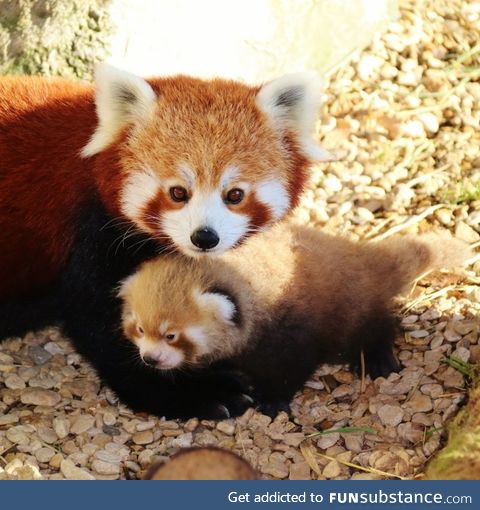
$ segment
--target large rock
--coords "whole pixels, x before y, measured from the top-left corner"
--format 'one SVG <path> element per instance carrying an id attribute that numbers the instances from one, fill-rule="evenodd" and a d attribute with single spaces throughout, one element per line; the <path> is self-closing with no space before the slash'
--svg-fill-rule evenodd
<path id="1" fill-rule="evenodd" d="M 109 11 L 111 0 L 40 0 L 33 2 L 29 0 L 0 0 L 0 74 L 30 74 L 61 75 L 72 78 L 91 78 L 95 62 L 102 61 L 107 57 L 110 38 L 113 27 Z"/>

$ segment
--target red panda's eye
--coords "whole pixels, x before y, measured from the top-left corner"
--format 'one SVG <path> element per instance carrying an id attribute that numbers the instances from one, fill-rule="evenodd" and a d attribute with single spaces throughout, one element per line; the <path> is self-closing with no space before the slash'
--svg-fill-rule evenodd
<path id="1" fill-rule="evenodd" d="M 171 342 L 175 340 L 176 336 L 173 332 L 172 334 L 167 334 L 166 337 L 167 341 Z"/>
<path id="2" fill-rule="evenodd" d="M 231 204 L 237 204 L 239 203 L 243 200 L 244 196 L 244 191 L 238 188 L 234 188 L 228 192 L 225 198 L 225 202 Z"/>
<path id="3" fill-rule="evenodd" d="M 171 197 L 173 201 L 178 202 L 183 202 L 187 201 L 188 197 L 187 190 L 184 188 L 179 186 L 175 186 L 175 187 L 170 188 L 169 192 Z"/>
<path id="4" fill-rule="evenodd" d="M 137 325 L 137 333 L 141 335 L 145 334 L 144 333 L 144 332 L 143 328 L 139 325 Z"/>

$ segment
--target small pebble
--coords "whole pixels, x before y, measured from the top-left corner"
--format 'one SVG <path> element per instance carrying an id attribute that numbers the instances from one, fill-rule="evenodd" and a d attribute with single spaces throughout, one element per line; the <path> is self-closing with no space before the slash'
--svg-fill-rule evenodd
<path id="1" fill-rule="evenodd" d="M 52 358 L 52 354 L 44 349 L 41 345 L 29 346 L 29 353 L 30 357 L 35 364 L 36 365 L 42 365 L 48 362 Z"/>
<path id="2" fill-rule="evenodd" d="M 44 463 L 48 463 L 52 459 L 55 454 L 55 452 L 52 448 L 43 447 L 38 449 L 33 453 L 39 462 Z"/>
<path id="3" fill-rule="evenodd" d="M 341 470 L 340 465 L 336 460 L 331 460 L 325 467 L 322 474 L 325 478 L 329 479 L 337 477 L 340 473 Z"/>
<path id="4" fill-rule="evenodd" d="M 106 425 L 105 424 L 102 428 L 102 431 L 106 434 L 113 436 L 118 436 L 122 433 L 121 432 L 117 427 Z"/>
<path id="5" fill-rule="evenodd" d="M 81 434 L 87 431 L 94 426 L 95 421 L 94 417 L 88 414 L 82 414 L 77 417 L 73 422 L 70 429 L 70 433 L 77 435 Z"/>
<path id="6" fill-rule="evenodd" d="M 226 421 L 222 421 L 217 424 L 217 429 L 225 434 L 229 435 L 233 435 L 235 431 L 235 424 L 233 420 L 230 420 Z"/>
<path id="7" fill-rule="evenodd" d="M 19 377 L 19 376 L 15 374 L 10 374 L 12 375 L 9 375 L 5 378 L 4 383 L 6 387 L 11 389 L 16 390 L 24 389 L 26 386 L 24 380 Z"/>
<path id="8" fill-rule="evenodd" d="M 384 425 L 393 426 L 397 426 L 402 420 L 404 415 L 404 411 L 398 406 L 390 405 L 386 404 L 388 405 L 384 405 L 378 409 L 378 415 L 380 419 Z"/>
<path id="9" fill-rule="evenodd" d="M 151 430 L 145 430 L 147 431 L 138 432 L 132 436 L 132 439 L 135 444 L 142 445 L 148 444 L 152 442 L 153 442 L 153 434 Z"/>
<path id="10" fill-rule="evenodd" d="M 60 402 L 61 398 L 59 394 L 53 391 L 37 388 L 26 388 L 22 393 L 20 398 L 22 403 L 26 404 L 42 406 L 54 406 Z"/>
<path id="11" fill-rule="evenodd" d="M 66 437 L 69 433 L 70 428 L 70 424 L 68 420 L 64 418 L 56 417 L 58 418 L 54 418 L 53 423 L 53 427 L 55 432 L 60 439 L 62 439 Z"/>
<path id="12" fill-rule="evenodd" d="M 69 480 L 93 480 L 96 478 L 85 469 L 80 468 L 76 466 L 72 461 L 66 459 L 61 462 L 60 469 L 65 478 Z"/>

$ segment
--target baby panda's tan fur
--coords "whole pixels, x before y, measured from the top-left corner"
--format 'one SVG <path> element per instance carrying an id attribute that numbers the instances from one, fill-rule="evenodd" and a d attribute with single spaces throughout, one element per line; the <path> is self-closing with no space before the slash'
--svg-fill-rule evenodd
<path id="1" fill-rule="evenodd" d="M 446 235 L 401 236 L 377 243 L 357 243 L 331 236 L 307 227 L 282 224 L 218 258 L 190 260 L 180 255 L 164 256 L 146 263 L 123 284 L 120 294 L 124 301 L 123 323 L 125 334 L 139 346 L 142 357 L 158 368 L 177 368 L 184 363 L 192 364 L 227 359 L 251 377 L 260 404 L 266 412 L 274 413 L 288 402 L 320 363 L 348 363 L 357 369 L 362 352 L 371 376 L 386 375 L 398 366 L 391 350 L 397 323 L 390 309 L 393 298 L 405 290 L 412 281 L 430 269 L 459 265 L 470 257 L 470 251 L 464 243 Z M 164 337 L 169 332 L 177 336 L 169 343 Z M 143 336 L 138 334 L 138 326 L 144 330 Z M 168 363 L 165 359 L 176 360 L 178 364 Z"/>

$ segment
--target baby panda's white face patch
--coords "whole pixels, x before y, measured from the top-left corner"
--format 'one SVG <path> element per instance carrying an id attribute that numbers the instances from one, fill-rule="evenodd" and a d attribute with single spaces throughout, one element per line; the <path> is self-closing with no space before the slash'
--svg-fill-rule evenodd
<path id="1" fill-rule="evenodd" d="M 134 341 L 139 349 L 142 359 L 146 362 L 149 360 L 153 360 L 157 363 L 155 367 L 151 362 L 147 363 L 156 368 L 167 370 L 180 367 L 185 362 L 185 357 L 182 351 L 172 346 L 165 342 L 160 342 L 149 339 L 145 337 L 142 337 Z"/>
<path id="2" fill-rule="evenodd" d="M 197 355 L 203 355 L 209 353 L 209 335 L 206 327 L 198 325 L 193 326 L 185 328 L 185 334 L 189 341 L 195 345 Z"/>

